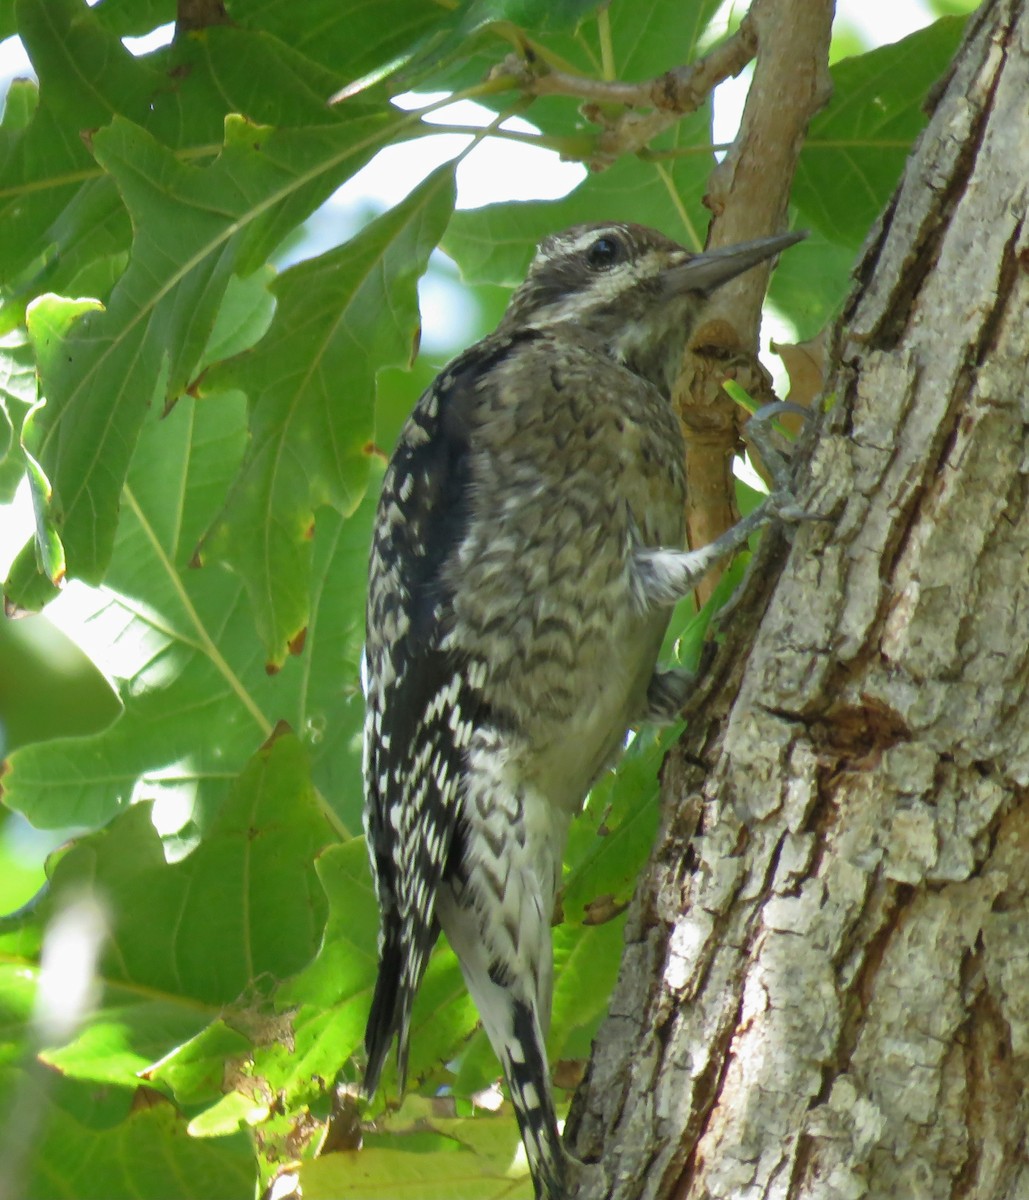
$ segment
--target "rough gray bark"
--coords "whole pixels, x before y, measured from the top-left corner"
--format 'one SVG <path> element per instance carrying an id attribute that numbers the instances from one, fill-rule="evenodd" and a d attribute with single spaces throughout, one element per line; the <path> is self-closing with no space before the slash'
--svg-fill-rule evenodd
<path id="1" fill-rule="evenodd" d="M 1025 0 L 995 0 L 977 14 L 892 206 L 871 238 L 842 322 L 829 410 L 806 468 L 803 502 L 833 520 L 767 541 L 760 566 L 729 623 L 729 641 L 665 776 L 666 823 L 630 918 L 623 971 L 568 1127 L 572 1146 L 599 1165 L 583 1177 L 582 1197 L 1029 1197 L 1029 316 L 1029 14 Z"/>

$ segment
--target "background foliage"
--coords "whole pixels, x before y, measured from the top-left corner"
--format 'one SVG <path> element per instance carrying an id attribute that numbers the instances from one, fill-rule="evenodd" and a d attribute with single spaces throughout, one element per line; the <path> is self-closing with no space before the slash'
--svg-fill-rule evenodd
<path id="1" fill-rule="evenodd" d="M 452 5 L 413 0 L 225 0 L 229 22 L 178 34 L 170 44 L 140 57 L 122 43 L 176 18 L 174 0 L 2 0 L 0 35 L 20 34 L 39 79 L 10 86 L 0 130 L 0 502 L 29 475 L 38 526 L 4 585 L 10 609 L 38 611 L 67 579 L 90 584 L 80 638 L 110 686 L 90 694 L 91 712 L 46 738 L 16 677 L 34 668 L 23 648 L 0 642 L 0 696 L 9 733 L 2 802 L 40 828 L 76 831 L 47 864 L 48 888 L 0 924 L 0 1131 L 11 1196 L 247 1197 L 283 1163 L 299 1158 L 305 1195 L 391 1195 L 404 1179 L 412 1195 L 529 1195 L 509 1115 L 473 1115 L 472 1098 L 498 1074 L 449 951 L 437 952 L 415 1011 L 409 1100 L 384 1112 L 394 1079 L 365 1114 L 379 1121 L 361 1151 L 314 1159 L 336 1070 L 355 1081 L 374 968 L 376 916 L 360 833 L 358 668 L 369 525 L 383 462 L 403 416 L 442 360 L 411 362 L 418 340 L 417 282 L 437 244 L 457 261 L 489 326 L 542 234 L 576 221 L 616 217 L 646 222 L 699 249 L 708 220 L 701 201 L 712 162 L 710 108 L 686 118 L 641 156 L 593 174 L 564 199 L 453 212 L 455 159 L 340 244 L 281 271 L 270 264 L 308 218 L 383 147 L 428 133 L 423 111 L 395 108 L 394 93 L 464 91 L 500 114 L 525 113 L 540 132 L 514 135 L 586 160 L 596 133 L 568 97 L 525 101 L 486 73 L 524 40 L 566 70 L 636 81 L 691 59 L 719 34 L 715 1 L 469 0 Z M 959 42 L 962 20 L 947 16 L 909 39 L 836 62 L 833 101 L 813 123 L 794 190 L 794 223 L 813 233 L 777 270 L 770 299 L 808 337 L 834 313 L 860 242 L 893 189 L 923 118 L 920 104 Z M 568 845 L 562 924 L 555 929 L 558 981 L 550 1049 L 560 1077 L 574 1079 L 604 1008 L 621 949 L 621 914 L 658 824 L 656 770 L 671 733 L 638 737 L 618 772 L 599 784 Z M 75 1030 L 48 1027 L 38 989 L 50 920 L 86 893 L 99 899 L 108 922 L 91 1015 Z M 681 614 L 678 653 L 693 655 L 705 621 Z M 72 685 L 43 678 L 52 698 Z"/>

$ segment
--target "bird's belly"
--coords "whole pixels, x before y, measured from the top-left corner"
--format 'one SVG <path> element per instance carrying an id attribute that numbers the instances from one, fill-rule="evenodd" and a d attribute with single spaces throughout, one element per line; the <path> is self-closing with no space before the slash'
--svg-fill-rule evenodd
<path id="1" fill-rule="evenodd" d="M 551 802 L 570 812 L 578 811 L 587 792 L 601 772 L 617 758 L 624 746 L 627 730 L 643 710 L 647 687 L 653 672 L 665 622 L 652 620 L 631 630 L 608 630 L 608 636 L 588 645 L 581 661 L 562 673 L 560 698 L 565 702 L 548 712 L 543 704 L 530 726 L 531 748 L 528 757 L 527 781 L 547 795 Z"/>

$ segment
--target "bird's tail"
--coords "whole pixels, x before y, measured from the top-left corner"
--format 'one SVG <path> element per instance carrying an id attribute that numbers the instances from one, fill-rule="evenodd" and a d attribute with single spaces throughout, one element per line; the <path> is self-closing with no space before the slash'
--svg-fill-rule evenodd
<path id="1" fill-rule="evenodd" d="M 398 940 L 387 933 L 380 949 L 378 974 L 365 1032 L 365 1044 L 367 1059 L 363 1087 L 366 1097 L 371 1098 L 377 1089 L 384 1063 L 396 1034 L 400 1031 L 402 1049 L 406 1047 L 408 1030 L 403 1021 L 403 1007 L 401 1001 L 401 958 Z"/>
<path id="2" fill-rule="evenodd" d="M 489 1040 L 501 1064 L 509 1090 L 529 1164 L 537 1200 L 562 1200 L 566 1194 L 568 1158 L 558 1131 L 546 1053 L 543 1027 L 548 1017 L 551 961 L 549 927 L 539 923 L 539 948 L 535 958 L 540 970 L 517 970 L 495 953 L 474 915 L 454 904 L 451 896 L 443 894 L 440 905 L 441 922 L 459 962 Z"/>
<path id="3" fill-rule="evenodd" d="M 369 1099 L 376 1091 L 384 1064 L 395 1036 L 397 1040 L 398 1081 L 402 1093 L 406 1083 L 411 1014 L 416 993 L 425 971 L 432 946 L 438 936 L 438 927 L 434 922 L 425 935 L 411 940 L 406 957 L 403 951 L 404 931 L 397 922 L 384 922 L 382 942 L 379 953 L 379 968 L 365 1032 L 366 1064 L 363 1091 Z"/>
<path id="4" fill-rule="evenodd" d="M 542 1032 L 533 1007 L 515 999 L 511 1005 L 511 1035 L 502 1049 L 487 1023 L 487 1032 L 501 1060 L 526 1153 L 537 1200 L 563 1200 L 566 1194 L 568 1157 L 559 1136 Z"/>

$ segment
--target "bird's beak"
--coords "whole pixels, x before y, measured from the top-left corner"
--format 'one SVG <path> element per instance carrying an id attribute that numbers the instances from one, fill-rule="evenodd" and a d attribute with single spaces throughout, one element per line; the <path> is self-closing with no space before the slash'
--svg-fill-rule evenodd
<path id="1" fill-rule="evenodd" d="M 667 295 L 671 297 L 688 292 L 707 294 L 738 275 L 807 237 L 807 231 L 800 231 L 766 237 L 693 255 L 686 261 L 663 272 L 662 281 Z"/>

